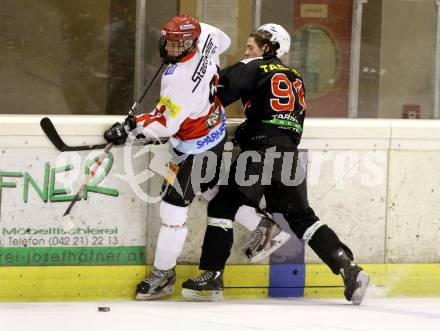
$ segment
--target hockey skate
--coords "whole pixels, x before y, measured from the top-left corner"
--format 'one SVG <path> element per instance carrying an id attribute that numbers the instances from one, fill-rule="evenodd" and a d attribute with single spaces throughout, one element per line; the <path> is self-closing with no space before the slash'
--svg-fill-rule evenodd
<path id="1" fill-rule="evenodd" d="M 364 271 L 361 267 L 357 265 L 348 257 L 343 249 L 338 249 L 333 255 L 334 258 L 342 263 L 343 267 L 340 271 L 344 282 L 345 288 L 344 294 L 347 300 L 352 302 L 355 305 L 360 305 L 366 293 L 367 288 L 369 283 L 369 274 Z"/>
<path id="2" fill-rule="evenodd" d="M 182 295 L 186 300 L 191 301 L 223 301 L 223 270 L 219 271 L 206 271 L 199 276 L 191 279 L 189 279 L 182 284 Z"/>
<path id="3" fill-rule="evenodd" d="M 165 270 L 161 270 L 154 268 L 151 274 L 146 277 L 142 282 L 137 285 L 136 294 L 136 300 L 142 301 L 156 299 L 164 296 L 171 295 L 174 291 L 174 285 L 176 280 L 175 269 Z"/>
<path id="4" fill-rule="evenodd" d="M 280 226 L 274 221 L 269 218 L 264 216 L 261 220 L 257 228 L 252 233 L 251 241 L 245 250 L 245 255 L 249 258 L 251 262 L 257 262 L 268 256 L 276 250 L 282 246 L 290 239 L 291 235 L 288 233 L 282 230 Z"/>

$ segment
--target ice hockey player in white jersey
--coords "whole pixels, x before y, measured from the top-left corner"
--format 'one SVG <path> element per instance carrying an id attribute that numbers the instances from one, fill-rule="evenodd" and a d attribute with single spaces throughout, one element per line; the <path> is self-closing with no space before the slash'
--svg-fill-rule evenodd
<path id="1" fill-rule="evenodd" d="M 163 185 L 164 195 L 160 205 L 161 226 L 157 241 L 153 271 L 136 287 L 136 300 L 148 300 L 172 294 L 176 278 L 175 267 L 177 259 L 181 252 L 188 232 L 186 225 L 188 208 L 197 192 L 193 184 L 193 165 L 201 160 L 203 153 L 215 153 L 219 161 L 226 138 L 226 118 L 224 109 L 216 94 L 220 56 L 230 45 L 230 38 L 222 31 L 212 26 L 199 22 L 190 16 L 177 16 L 165 23 L 162 29 L 159 49 L 162 59 L 168 65 L 162 74 L 160 98 L 154 111 L 150 113 L 128 118 L 122 123 L 116 123 L 103 134 L 107 141 L 123 145 L 130 133 L 141 134 L 148 138 L 169 137 L 175 155 L 180 160 L 169 165 L 174 174 L 173 181 L 165 180 Z M 205 178 L 215 177 L 206 175 L 218 171 L 218 164 L 210 165 L 208 161 L 200 166 Z M 213 187 L 216 182 L 214 178 L 211 183 L 200 183 L 200 190 L 203 191 Z"/>

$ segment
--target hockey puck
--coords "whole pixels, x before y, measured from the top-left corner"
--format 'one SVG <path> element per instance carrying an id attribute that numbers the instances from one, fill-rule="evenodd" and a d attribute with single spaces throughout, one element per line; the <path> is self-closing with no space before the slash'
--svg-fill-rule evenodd
<path id="1" fill-rule="evenodd" d="M 110 311 L 110 307 L 98 307 L 98 311 L 101 312 L 108 312 Z"/>

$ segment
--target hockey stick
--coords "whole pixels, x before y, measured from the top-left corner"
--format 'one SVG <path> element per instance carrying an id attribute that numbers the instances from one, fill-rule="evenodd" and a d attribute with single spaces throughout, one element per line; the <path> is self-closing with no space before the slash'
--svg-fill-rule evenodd
<path id="1" fill-rule="evenodd" d="M 108 144 L 90 145 L 76 146 L 72 146 L 66 145 L 58 133 L 52 122 L 48 117 L 44 117 L 40 122 L 40 126 L 46 135 L 52 143 L 60 152 L 79 151 L 90 150 L 101 149 L 105 148 Z"/>
<path id="2" fill-rule="evenodd" d="M 45 117 L 40 121 L 40 125 L 46 135 L 55 147 L 61 152 L 80 151 L 91 150 L 104 149 L 108 144 L 87 145 L 77 146 L 72 146 L 66 145 L 58 133 L 52 122 L 49 118 Z M 133 144 L 134 145 L 159 144 L 166 143 L 169 139 L 162 139 L 157 141 L 153 141 L 145 139 L 137 139 Z"/>
<path id="3" fill-rule="evenodd" d="M 67 209 L 63 215 L 63 217 L 69 215 L 75 203 L 80 200 L 85 188 L 86 188 L 89 183 L 96 173 L 97 170 L 104 160 L 107 158 L 108 154 L 113 146 L 113 143 L 108 143 L 105 147 L 104 151 L 100 155 L 97 161 L 93 164 L 92 168 L 91 168 L 88 176 L 81 186 L 79 190 L 72 201 L 70 203 Z"/>
<path id="4" fill-rule="evenodd" d="M 63 217 L 69 215 L 72 209 L 76 202 L 81 200 L 81 196 L 84 190 L 87 186 L 96 173 L 99 167 L 107 157 L 110 151 L 113 146 L 113 143 L 108 143 L 105 147 L 104 151 L 100 154 L 98 158 L 90 169 L 90 173 L 81 186 L 79 190 L 63 215 Z M 135 102 L 129 112 L 129 116 L 134 116 L 139 106 L 146 94 L 149 90 L 165 63 L 163 61 L 161 65 L 155 74 L 139 99 Z"/>

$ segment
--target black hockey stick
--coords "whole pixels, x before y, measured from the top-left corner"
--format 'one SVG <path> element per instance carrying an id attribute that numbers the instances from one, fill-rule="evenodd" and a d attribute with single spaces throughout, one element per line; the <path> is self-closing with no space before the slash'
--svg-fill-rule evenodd
<path id="1" fill-rule="evenodd" d="M 64 141 L 61 138 L 57 131 L 52 122 L 49 118 L 45 117 L 40 121 L 40 125 L 46 135 L 55 147 L 61 152 L 80 151 L 91 150 L 104 149 L 108 144 L 87 145 L 77 146 L 72 146 L 66 145 Z M 159 140 L 136 139 L 133 145 L 162 144 L 166 143 L 169 140 L 164 138 Z"/>
<path id="2" fill-rule="evenodd" d="M 76 146 L 72 146 L 66 145 L 58 133 L 52 122 L 48 117 L 44 117 L 40 122 L 40 126 L 46 135 L 52 143 L 60 152 L 79 151 L 90 150 L 101 149 L 105 148 L 107 144 L 90 145 Z"/>

